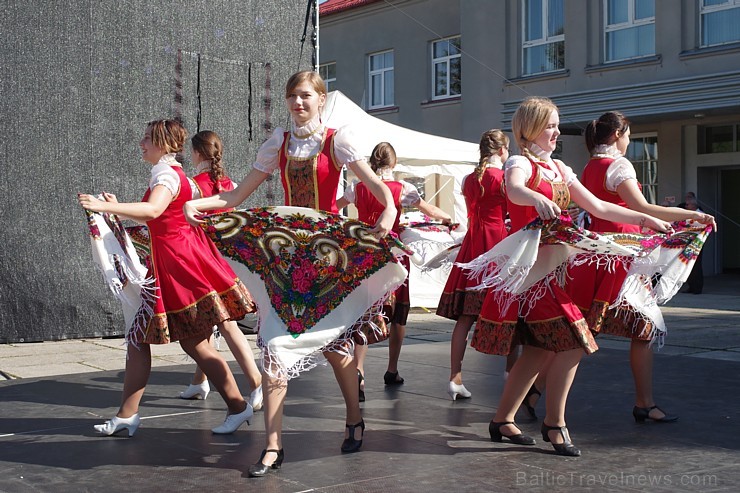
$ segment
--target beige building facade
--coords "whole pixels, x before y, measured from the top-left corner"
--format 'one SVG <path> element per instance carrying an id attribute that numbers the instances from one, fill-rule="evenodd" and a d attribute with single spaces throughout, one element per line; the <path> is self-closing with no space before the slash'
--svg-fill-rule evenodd
<path id="1" fill-rule="evenodd" d="M 319 20 L 320 71 L 329 82 L 330 89 L 338 89 L 376 117 L 416 130 L 475 143 L 487 128 L 510 129 L 511 116 L 521 100 L 528 95 L 548 96 L 561 108 L 562 147 L 558 155 L 579 173 L 588 159 L 582 135 L 587 122 L 610 110 L 620 110 L 630 119 L 633 141 L 629 152 L 647 199 L 655 203 L 681 203 L 686 192 L 695 191 L 702 209 L 718 216 L 719 230 L 704 249 L 704 273 L 740 272 L 740 257 L 735 252 L 740 239 L 740 105 L 740 0 L 329 0 L 321 5 Z"/>

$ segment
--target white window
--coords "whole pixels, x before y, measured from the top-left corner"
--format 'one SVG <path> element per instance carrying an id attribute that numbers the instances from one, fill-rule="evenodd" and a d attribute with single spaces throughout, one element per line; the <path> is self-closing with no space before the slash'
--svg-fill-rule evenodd
<path id="1" fill-rule="evenodd" d="M 325 83 L 327 92 L 329 92 L 336 89 L 336 62 L 331 63 L 323 64 L 319 66 L 319 73 Z"/>
<path id="2" fill-rule="evenodd" d="M 652 204 L 657 204 L 658 182 L 658 147 L 656 134 L 650 134 L 634 135 L 630 135 L 631 142 L 627 150 L 626 156 L 633 164 L 636 170 L 637 180 L 642 184 L 642 192 L 648 202 Z"/>
<path id="3" fill-rule="evenodd" d="M 461 40 L 460 36 L 456 36 L 436 41 L 432 43 L 432 99 L 442 99 L 461 95 Z"/>
<path id="4" fill-rule="evenodd" d="M 701 30 L 701 46 L 704 47 L 736 42 L 740 41 L 740 0 L 701 0 L 700 14 L 701 18 L 700 28 Z"/>
<path id="5" fill-rule="evenodd" d="M 394 52 L 390 50 L 384 52 L 372 54 L 368 56 L 369 68 L 369 79 L 368 83 L 370 96 L 369 109 L 386 107 L 394 105 Z"/>
<path id="6" fill-rule="evenodd" d="M 523 0 L 524 13 L 523 18 L 523 74 L 528 75 L 565 69 L 564 13 L 563 8 L 563 0 Z"/>
<path id="7" fill-rule="evenodd" d="M 609 62 L 652 55 L 655 55 L 655 9 L 654 0 L 605 0 L 605 61 Z"/>

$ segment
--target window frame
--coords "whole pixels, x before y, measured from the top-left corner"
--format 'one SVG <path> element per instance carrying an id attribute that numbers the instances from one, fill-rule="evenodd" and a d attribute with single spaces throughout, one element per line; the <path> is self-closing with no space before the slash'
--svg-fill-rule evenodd
<path id="1" fill-rule="evenodd" d="M 698 38 L 699 42 L 698 44 L 700 48 L 706 48 L 736 43 L 740 42 L 740 33 L 737 39 L 710 44 L 705 44 L 704 39 L 704 28 L 703 30 L 704 22 L 704 15 L 734 9 L 740 8 L 740 0 L 727 0 L 729 4 L 723 5 L 713 5 L 709 6 L 705 5 L 704 0 L 699 4 L 698 26 L 699 36 Z"/>
<path id="2" fill-rule="evenodd" d="M 395 63 L 395 57 L 394 48 L 371 53 L 367 55 L 368 78 L 368 109 L 376 109 L 392 107 L 394 106 L 394 101 L 387 102 L 387 96 L 385 93 L 385 77 L 387 72 L 391 72 L 392 84 L 395 84 L 395 75 L 394 71 Z M 380 69 L 372 70 L 372 61 L 373 57 L 389 54 L 389 53 L 393 54 L 393 62 L 391 67 L 383 67 Z M 373 104 L 373 76 L 380 76 L 381 86 L 380 84 L 381 98 L 381 103 L 377 104 Z"/>
<path id="3" fill-rule="evenodd" d="M 658 132 L 645 132 L 630 135 L 631 142 L 626 155 L 635 168 L 637 179 L 641 186 L 643 195 L 647 201 L 652 204 L 659 204 L 658 198 L 659 180 L 658 181 L 660 159 L 658 149 L 659 149 Z M 655 155 L 651 156 L 647 159 L 636 160 L 633 155 L 629 151 L 641 143 L 644 139 L 655 138 Z M 651 173 L 650 166 L 650 162 L 654 163 L 654 182 L 642 181 L 646 176 L 648 179 Z"/>
<path id="4" fill-rule="evenodd" d="M 609 57 L 609 51 L 608 34 L 616 32 L 636 28 L 652 24 L 655 27 L 655 6 L 653 1 L 653 16 L 649 18 L 639 20 L 635 18 L 636 12 L 635 0 L 627 0 L 627 21 L 619 24 L 609 24 L 609 4 L 610 0 L 603 0 L 603 57 L 604 63 L 615 63 L 627 60 L 642 58 L 655 55 L 655 28 L 653 31 L 653 42 L 652 53 L 648 54 L 636 54 L 627 57 L 611 59 Z"/>
<path id="5" fill-rule="evenodd" d="M 319 74 L 325 82 L 326 88 L 327 93 L 331 91 L 336 89 L 336 80 L 337 82 L 336 73 L 336 62 L 327 62 L 329 63 L 319 64 Z M 328 74 L 328 70 L 325 71 L 321 69 L 325 69 L 333 65 L 334 67 L 334 78 L 327 77 L 329 76 L 324 74 L 326 73 Z"/>
<path id="6" fill-rule="evenodd" d="M 434 101 L 460 97 L 462 96 L 462 86 L 458 94 L 451 94 L 451 90 L 452 72 L 451 68 L 453 59 L 459 59 L 460 72 L 458 77 L 462 85 L 462 52 L 461 36 L 460 34 L 434 40 L 430 45 L 431 70 L 430 79 L 431 100 Z M 437 43 L 448 42 L 453 39 L 457 39 L 459 53 L 452 55 L 448 55 L 440 57 L 435 57 L 435 47 Z M 436 95 L 436 67 L 442 63 L 446 64 L 447 70 L 446 93 L 441 95 Z"/>
<path id="7" fill-rule="evenodd" d="M 542 0 L 542 32 L 545 36 L 536 40 L 526 40 L 527 30 L 527 19 L 526 12 L 528 12 L 527 4 L 533 0 L 521 0 L 522 13 L 521 18 L 522 23 L 521 26 L 521 72 L 522 76 L 533 76 L 561 71 L 565 69 L 565 12 L 563 11 L 563 33 L 555 36 L 549 36 L 548 29 L 549 11 L 548 0 Z M 563 43 L 563 66 L 554 68 L 553 69 L 534 72 L 526 72 L 526 58 L 525 54 L 527 49 L 549 45 L 555 45 L 558 43 Z M 563 10 L 565 9 L 565 4 L 563 3 Z"/>

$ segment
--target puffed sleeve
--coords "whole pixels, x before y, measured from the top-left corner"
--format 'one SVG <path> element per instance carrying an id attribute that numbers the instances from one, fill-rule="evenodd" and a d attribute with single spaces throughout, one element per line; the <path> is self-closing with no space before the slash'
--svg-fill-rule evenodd
<path id="1" fill-rule="evenodd" d="M 278 168 L 279 164 L 278 158 L 280 148 L 283 144 L 284 140 L 284 129 L 277 127 L 268 140 L 264 142 L 258 151 L 255 163 L 253 165 L 254 168 L 265 173 L 271 174 Z"/>
<path id="2" fill-rule="evenodd" d="M 356 132 L 351 125 L 347 125 L 336 130 L 334 137 L 334 155 L 341 166 L 344 166 L 350 163 L 364 159 L 366 157 L 352 144 L 359 141 Z"/>
<path id="3" fill-rule="evenodd" d="M 401 180 L 402 188 L 400 200 L 402 207 L 413 207 L 417 205 L 421 201 L 421 197 L 416 187 L 412 184 L 408 182 Z"/>
<path id="4" fill-rule="evenodd" d="M 356 202 L 356 189 L 357 181 L 353 181 L 345 190 L 343 195 L 344 199 L 353 204 Z"/>
<path id="5" fill-rule="evenodd" d="M 192 178 L 188 177 L 188 181 L 190 185 L 192 193 L 192 200 L 201 198 L 201 194 L 200 189 Z"/>
<path id="6" fill-rule="evenodd" d="M 149 188 L 153 190 L 155 186 L 162 185 L 166 187 L 170 191 L 173 196 L 177 195 L 180 187 L 180 180 L 176 171 L 166 164 L 159 164 L 152 167 Z"/>
<path id="7" fill-rule="evenodd" d="M 515 168 L 521 169 L 525 175 L 525 182 L 528 182 L 532 175 L 532 165 L 531 161 L 527 158 L 523 156 L 519 155 L 515 155 L 508 158 L 504 165 L 504 170 Z"/>
<path id="8" fill-rule="evenodd" d="M 614 160 L 609 166 L 606 172 L 605 181 L 606 189 L 612 192 L 616 192 L 617 188 L 625 181 L 631 179 L 637 180 L 636 172 L 631 162 L 626 157 L 621 157 Z"/>
<path id="9" fill-rule="evenodd" d="M 557 164 L 562 175 L 563 181 L 569 186 L 575 181 L 577 180 L 577 175 L 573 172 L 572 168 L 566 165 L 563 161 L 559 160 L 554 160 Z"/>

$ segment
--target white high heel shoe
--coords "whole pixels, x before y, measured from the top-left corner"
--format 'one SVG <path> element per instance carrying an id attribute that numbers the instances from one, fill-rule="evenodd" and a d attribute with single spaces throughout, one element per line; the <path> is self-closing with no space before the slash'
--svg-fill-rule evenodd
<path id="1" fill-rule="evenodd" d="M 252 407 L 254 411 L 259 411 L 263 406 L 263 396 L 262 387 L 261 385 L 251 392 L 248 402 Z"/>
<path id="2" fill-rule="evenodd" d="M 206 380 L 200 384 L 192 384 L 184 391 L 180 393 L 180 399 L 197 399 L 201 398 L 205 400 L 210 392 L 210 388 L 209 384 L 207 380 Z"/>
<path id="3" fill-rule="evenodd" d="M 465 399 L 469 398 L 472 396 L 471 392 L 466 389 L 464 385 L 460 384 L 460 385 L 456 384 L 451 380 L 448 385 L 448 389 L 447 392 L 450 396 L 454 402 L 458 397 Z"/>
<path id="4" fill-rule="evenodd" d="M 115 416 L 110 420 L 106 421 L 104 424 L 94 425 L 95 430 L 102 435 L 107 436 L 113 435 L 125 429 L 128 429 L 128 436 L 132 437 L 138 428 L 140 423 L 140 419 L 138 413 L 128 418 L 122 418 Z"/>
<path id="5" fill-rule="evenodd" d="M 223 423 L 219 426 L 212 429 L 212 433 L 217 434 L 230 434 L 234 432 L 245 422 L 249 425 L 249 420 L 253 415 L 253 408 L 248 402 L 244 411 L 236 414 L 227 414 L 227 415 Z"/>

